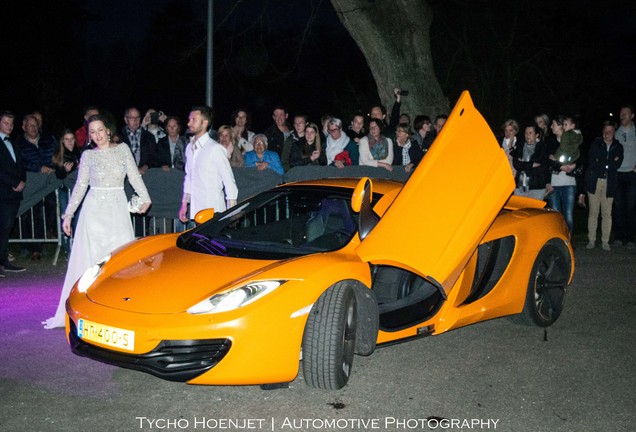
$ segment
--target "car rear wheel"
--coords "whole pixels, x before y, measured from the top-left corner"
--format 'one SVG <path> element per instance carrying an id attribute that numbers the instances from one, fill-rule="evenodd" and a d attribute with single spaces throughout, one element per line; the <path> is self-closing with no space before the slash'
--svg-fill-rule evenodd
<path id="1" fill-rule="evenodd" d="M 323 389 L 334 390 L 344 387 L 347 383 L 351 373 L 356 340 L 357 314 L 356 297 L 353 288 L 345 282 L 340 282 L 327 289 L 319 298 L 312 308 L 307 321 L 303 338 L 303 355 L 302 362 L 304 378 L 309 386 Z"/>
<path id="2" fill-rule="evenodd" d="M 562 249 L 552 243 L 546 243 L 537 256 L 531 272 L 524 308 L 517 321 L 525 324 L 546 327 L 554 323 L 559 317 L 563 309 L 571 265 L 570 261 Z"/>

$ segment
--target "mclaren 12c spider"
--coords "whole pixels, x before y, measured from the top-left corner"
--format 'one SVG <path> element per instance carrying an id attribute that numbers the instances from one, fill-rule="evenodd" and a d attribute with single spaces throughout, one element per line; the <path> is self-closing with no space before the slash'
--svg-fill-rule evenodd
<path id="1" fill-rule="evenodd" d="M 405 183 L 365 178 L 322 179 L 285 184 L 256 195 L 219 214 L 210 209 L 197 213 L 198 226 L 186 232 L 145 237 L 118 249 L 86 271 L 74 287 L 67 303 L 67 337 L 73 353 L 117 366 L 143 371 L 164 379 L 194 384 L 283 386 L 296 378 L 301 367 L 308 386 L 336 390 L 348 384 L 355 354 L 369 356 L 377 346 L 440 333 L 485 320 L 511 315 L 519 322 L 548 327 L 560 316 L 574 268 L 570 234 L 561 214 L 545 208 L 545 202 L 511 195 L 515 185 L 508 159 L 466 91 L 423 160 Z"/>

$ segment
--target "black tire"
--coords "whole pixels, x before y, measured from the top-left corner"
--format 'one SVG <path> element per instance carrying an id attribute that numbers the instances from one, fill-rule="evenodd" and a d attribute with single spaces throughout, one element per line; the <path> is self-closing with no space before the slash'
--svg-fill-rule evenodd
<path id="1" fill-rule="evenodd" d="M 529 280 L 524 308 L 521 314 L 515 317 L 515 321 L 522 324 L 544 327 L 550 326 L 559 318 L 564 306 L 566 293 L 571 267 L 571 261 L 566 253 L 554 243 L 546 243 L 540 251 L 534 263 Z"/>
<path id="2" fill-rule="evenodd" d="M 322 389 L 336 390 L 346 386 L 351 373 L 356 340 L 357 312 L 356 298 L 353 288 L 344 282 L 340 282 L 327 289 L 319 298 L 313 307 L 308 317 L 303 337 L 302 360 L 303 373 L 306 382 L 309 386 Z"/>

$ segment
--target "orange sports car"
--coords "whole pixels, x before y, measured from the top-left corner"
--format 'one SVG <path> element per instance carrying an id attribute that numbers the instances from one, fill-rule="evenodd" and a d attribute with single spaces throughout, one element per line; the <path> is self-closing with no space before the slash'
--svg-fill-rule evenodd
<path id="1" fill-rule="evenodd" d="M 282 386 L 295 379 L 301 366 L 308 385 L 332 390 L 345 386 L 350 376 L 354 354 L 370 355 L 378 345 L 438 334 L 473 323 L 508 315 L 532 325 L 549 326 L 560 316 L 574 268 L 569 231 L 560 213 L 544 208 L 545 202 L 510 195 L 515 187 L 509 162 L 466 91 L 460 98 L 444 128 L 425 157 L 406 183 L 368 179 L 328 179 L 285 184 L 257 195 L 221 213 L 205 210 L 197 214 L 198 227 L 184 233 L 153 236 L 135 241 L 108 256 L 86 272 L 74 287 L 67 303 L 67 335 L 73 353 L 103 362 L 147 372 L 161 378 L 193 384 Z"/>

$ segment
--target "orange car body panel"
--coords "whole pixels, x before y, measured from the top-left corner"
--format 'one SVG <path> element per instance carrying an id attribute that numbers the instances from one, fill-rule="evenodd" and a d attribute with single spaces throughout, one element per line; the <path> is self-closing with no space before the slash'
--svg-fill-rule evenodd
<path id="1" fill-rule="evenodd" d="M 499 146 L 486 122 L 473 105 L 466 91 L 459 100 L 443 129 L 426 155 L 426 159 L 414 172 L 386 213 L 356 251 L 363 260 L 376 264 L 385 264 L 402 267 L 422 276 L 439 282 L 448 294 L 474 250 L 499 211 L 514 189 L 514 184 L 509 163 L 504 152 Z"/>

